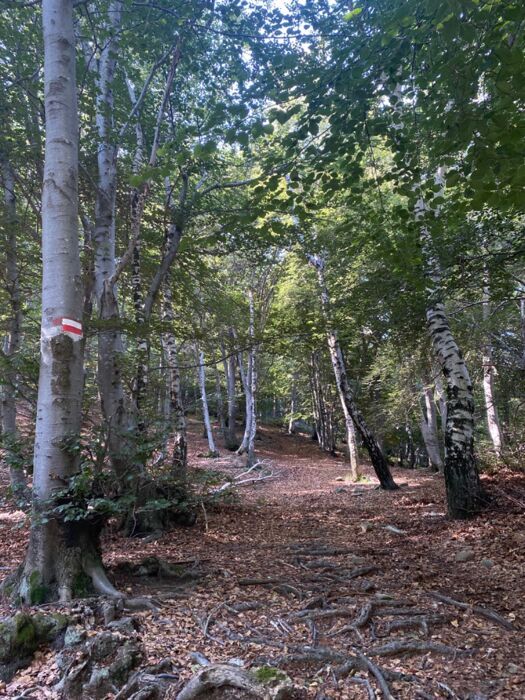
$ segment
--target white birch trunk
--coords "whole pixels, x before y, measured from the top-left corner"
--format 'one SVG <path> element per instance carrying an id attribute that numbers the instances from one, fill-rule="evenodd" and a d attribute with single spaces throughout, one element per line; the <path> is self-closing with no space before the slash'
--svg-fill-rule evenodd
<path id="1" fill-rule="evenodd" d="M 474 404 L 472 384 L 468 370 L 451 329 L 444 305 L 441 300 L 441 269 L 433 247 L 431 232 L 425 220 L 429 214 L 439 216 L 439 207 L 434 208 L 426 202 L 421 194 L 415 206 L 415 217 L 420 226 L 420 237 L 426 269 L 427 283 L 427 308 L 426 315 L 427 325 L 436 357 L 445 378 L 447 387 L 447 422 L 445 438 L 446 453 L 444 474 L 447 492 L 448 513 L 453 519 L 464 519 L 470 517 L 479 510 L 481 499 L 481 487 L 474 449 Z M 444 173 L 439 168 L 435 180 L 443 189 L 437 193 L 442 196 L 444 187 Z"/>
<path id="2" fill-rule="evenodd" d="M 296 373 L 294 373 L 292 377 L 291 399 L 290 404 L 290 415 L 288 423 L 288 434 L 292 434 L 295 432 L 294 427 L 295 415 L 297 408 L 297 388 L 296 384 L 297 380 Z"/>
<path id="3" fill-rule="evenodd" d="M 413 185 L 418 197 L 414 209 L 415 221 L 418 227 L 427 283 L 427 305 L 426 316 L 427 326 L 437 360 L 446 382 L 447 390 L 447 421 L 445 439 L 446 452 L 444 472 L 449 516 L 456 519 L 468 518 L 479 510 L 481 501 L 481 487 L 474 450 L 474 405 L 472 385 L 468 370 L 451 329 L 442 298 L 442 277 L 440 265 L 433 246 L 429 217 L 439 217 L 439 206 L 425 200 L 422 184 L 420 180 Z M 392 96 L 394 118 L 391 131 L 394 143 L 404 148 L 401 142 L 405 129 L 403 118 L 403 94 L 401 86 L 397 85 Z M 433 197 L 440 198 L 444 196 L 445 182 L 444 168 L 439 167 L 435 176 Z"/>
<path id="4" fill-rule="evenodd" d="M 238 456 L 248 452 L 248 465 L 254 457 L 254 445 L 256 433 L 256 404 L 257 376 L 256 360 L 255 333 L 255 312 L 254 305 L 253 292 L 250 288 L 249 295 L 249 312 L 250 316 L 249 327 L 249 336 L 251 341 L 251 345 L 248 355 L 248 363 L 246 372 L 243 363 L 242 353 L 238 353 L 238 361 L 240 374 L 245 396 L 245 411 L 246 415 L 245 428 L 242 442 L 237 451 Z"/>
<path id="5" fill-rule="evenodd" d="M 483 380 L 483 387 L 488 429 L 495 453 L 497 457 L 501 457 L 503 445 L 502 433 L 494 395 L 494 384 L 495 368 L 493 360 L 493 349 L 490 337 L 490 330 L 488 326 L 490 319 L 490 293 L 488 285 L 484 285 L 482 307 L 484 325 L 485 341 L 482 354 Z"/>
<path id="6" fill-rule="evenodd" d="M 216 395 L 216 402 L 217 416 L 219 423 L 220 430 L 224 441 L 226 444 L 227 438 L 226 421 L 224 413 L 224 406 L 222 392 L 221 380 L 219 370 L 217 364 L 214 366 L 214 370 L 216 389 L 215 393 Z"/>
<path id="7" fill-rule="evenodd" d="M 204 354 L 202 350 L 197 349 L 199 386 L 201 395 L 203 418 L 208 444 L 210 457 L 214 457 L 218 456 L 215 444 L 210 417 L 206 389 L 205 362 Z"/>
<path id="8" fill-rule="evenodd" d="M 255 463 L 255 440 L 257 427 L 256 414 L 256 396 L 258 379 L 257 368 L 257 358 L 255 342 L 255 312 L 253 291 L 249 289 L 249 307 L 250 319 L 249 332 L 252 344 L 250 351 L 250 382 L 249 403 L 247 406 L 250 416 L 250 425 L 248 439 L 248 445 L 247 454 L 248 452 L 247 466 L 250 467 Z"/>
<path id="9" fill-rule="evenodd" d="M 235 453 L 241 455 L 248 450 L 250 431 L 251 433 L 251 422 L 252 418 L 251 409 L 252 402 L 251 393 L 251 388 L 252 384 L 251 380 L 252 366 L 252 354 L 249 352 L 248 359 L 247 370 L 245 371 L 242 353 L 238 352 L 238 364 L 241 381 L 245 397 L 245 428 L 241 444 Z"/>
<path id="10" fill-rule="evenodd" d="M 26 489 L 26 478 L 23 470 L 18 464 L 19 449 L 17 447 L 18 437 L 16 399 L 17 373 L 13 363 L 20 346 L 22 317 L 19 275 L 17 256 L 17 227 L 18 223 L 14 173 L 8 158 L 5 154 L 0 154 L 0 167 L 4 192 L 4 212 L 3 221 L 6 234 L 5 243 L 6 266 L 5 271 L 5 282 L 9 299 L 10 310 L 8 320 L 8 330 L 4 342 L 4 355 L 8 365 L 0 388 L 1 404 L 2 442 L 9 467 L 11 489 L 15 495 L 24 496 Z"/>

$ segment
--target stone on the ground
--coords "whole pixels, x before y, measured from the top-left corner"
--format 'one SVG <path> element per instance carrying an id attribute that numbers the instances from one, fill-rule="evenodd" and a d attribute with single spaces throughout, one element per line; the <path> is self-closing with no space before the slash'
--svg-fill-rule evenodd
<path id="1" fill-rule="evenodd" d="M 455 558 L 456 562 L 462 563 L 472 561 L 475 557 L 475 551 L 471 548 L 468 547 L 463 549 L 456 553 Z"/>

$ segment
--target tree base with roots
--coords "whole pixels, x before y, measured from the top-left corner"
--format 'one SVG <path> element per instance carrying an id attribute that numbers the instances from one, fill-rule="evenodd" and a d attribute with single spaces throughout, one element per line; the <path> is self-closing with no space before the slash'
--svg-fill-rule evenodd
<path id="1" fill-rule="evenodd" d="M 102 524 L 98 521 L 76 521 L 69 523 L 62 523 L 55 519 L 32 527 L 25 561 L 18 570 L 3 582 L 1 590 L 20 605 L 37 605 L 52 601 L 68 602 L 75 598 L 94 592 L 112 597 L 121 598 L 122 594 L 111 584 L 103 568 L 99 545 L 99 540 Z"/>

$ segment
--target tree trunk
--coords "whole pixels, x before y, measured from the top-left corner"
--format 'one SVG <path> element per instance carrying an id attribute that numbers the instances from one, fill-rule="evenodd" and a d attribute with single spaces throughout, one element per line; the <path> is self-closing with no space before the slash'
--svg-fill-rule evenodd
<path id="1" fill-rule="evenodd" d="M 322 386 L 320 371 L 319 352 L 312 352 L 310 360 L 311 374 L 312 401 L 315 426 L 315 431 L 318 443 L 322 450 L 334 455 L 336 446 L 334 433 L 333 433 L 331 416 L 328 410 Z"/>
<path id="2" fill-rule="evenodd" d="M 471 380 L 466 366 L 450 328 L 443 304 L 438 303 L 427 309 L 427 322 L 435 353 L 443 372 L 446 382 L 447 404 L 447 427 L 445 439 L 446 455 L 444 472 L 447 492 L 448 510 L 450 517 L 458 519 L 465 519 L 477 512 L 480 506 L 481 488 L 474 452 L 474 405 Z"/>
<path id="3" fill-rule="evenodd" d="M 230 450 L 235 450 L 238 446 L 236 435 L 237 397 L 236 399 L 236 380 L 235 376 L 236 368 L 236 364 L 235 355 L 232 348 L 227 358 L 223 345 L 222 350 L 223 363 L 227 387 L 227 421 L 226 448 Z"/>
<path id="4" fill-rule="evenodd" d="M 9 298 L 10 311 L 8 319 L 8 331 L 4 341 L 4 354 L 7 365 L 0 390 L 1 404 L 2 442 L 10 472 L 10 484 L 14 495 L 25 497 L 27 487 L 25 474 L 20 463 L 20 454 L 18 446 L 17 416 L 16 401 L 17 373 L 13 362 L 20 347 L 22 318 L 17 251 L 17 231 L 18 219 L 17 215 L 14 174 L 9 160 L 5 154 L 0 154 L 0 165 L 4 194 L 4 202 L 3 227 L 6 232 L 5 245 L 6 262 L 5 281 Z"/>
<path id="5" fill-rule="evenodd" d="M 483 291 L 483 300 L 482 307 L 484 326 L 485 341 L 482 354 L 483 382 L 484 397 L 487 416 L 488 431 L 493 445 L 494 451 L 497 457 L 501 457 L 503 444 L 502 433 L 494 395 L 494 382 L 495 368 L 493 360 L 493 349 L 490 337 L 490 330 L 488 326 L 490 319 L 490 292 L 487 284 Z"/>
<path id="6" fill-rule="evenodd" d="M 201 397 L 204 424 L 209 448 L 209 456 L 214 457 L 218 456 L 214 440 L 208 404 L 206 388 L 205 363 L 204 354 L 202 350 L 197 349 L 198 365 L 198 374 Z"/>
<path id="7" fill-rule="evenodd" d="M 251 380 L 252 364 L 252 356 L 249 352 L 248 359 L 248 364 L 245 372 L 242 354 L 240 351 L 238 354 L 238 364 L 241 381 L 245 396 L 245 428 L 241 444 L 237 450 L 236 454 L 241 455 L 248 450 L 250 431 L 251 433 L 251 422 L 252 418 L 251 409 L 252 402 L 251 395 L 251 388 L 252 384 Z"/>
<path id="8" fill-rule="evenodd" d="M 319 257 L 310 256 L 310 262 L 316 268 L 320 285 L 322 306 L 326 321 L 329 325 L 327 332 L 328 347 L 336 381 L 337 388 L 344 414 L 348 433 L 348 424 L 352 420 L 369 454 L 374 470 L 382 488 L 386 490 L 394 490 L 398 488 L 392 477 L 388 463 L 377 441 L 367 425 L 355 402 L 347 377 L 345 363 L 336 332 L 331 326 L 330 302 L 324 276 L 324 261 Z M 352 474 L 356 479 L 358 475 L 356 454 L 354 456 L 356 460 L 351 466 Z"/>
<path id="9" fill-rule="evenodd" d="M 253 292 L 250 288 L 248 295 L 249 299 L 249 312 L 250 316 L 249 325 L 249 335 L 251 342 L 251 346 L 248 355 L 248 367 L 246 373 L 244 371 L 241 352 L 239 355 L 239 368 L 241 375 L 241 379 L 245 393 L 246 413 L 246 420 L 244 436 L 241 445 L 237 451 L 239 455 L 245 452 L 248 454 L 248 467 L 253 464 L 255 457 L 256 415 L 257 368 L 256 364 L 257 358 L 255 342 L 255 310 L 254 303 Z"/>
<path id="10" fill-rule="evenodd" d="M 250 467 L 255 463 L 255 441 L 257 425 L 256 414 L 256 397 L 258 380 L 257 363 L 257 358 L 255 342 L 255 312 L 253 291 L 250 289 L 248 294 L 249 298 L 249 312 L 250 316 L 249 333 L 252 345 L 250 351 L 250 389 L 249 402 L 247 405 L 250 415 L 250 428 L 248 437 L 247 462 L 247 466 Z"/>
<path id="11" fill-rule="evenodd" d="M 125 437 L 129 429 L 129 419 L 121 373 L 121 362 L 123 347 L 119 324 L 119 312 L 116 288 L 113 279 L 115 272 L 115 206 L 117 175 L 117 154 L 118 146 L 115 142 L 113 116 L 113 84 L 116 70 L 119 47 L 119 33 L 122 15 L 122 0 L 113 0 L 109 6 L 106 27 L 108 38 L 103 45 L 98 63 L 96 110 L 96 123 L 99 140 L 97 152 L 98 176 L 95 205 L 95 224 L 92 238 L 94 251 L 94 292 L 103 328 L 98 333 L 98 364 L 97 379 L 102 411 L 107 427 L 107 443 L 109 456 L 114 470 L 121 484 L 127 483 L 132 467 L 131 447 Z"/>
<path id="12" fill-rule="evenodd" d="M 290 412 L 288 424 L 288 434 L 292 434 L 295 432 L 294 427 L 295 415 L 297 408 L 297 379 L 295 371 L 292 377 L 291 399 L 290 402 Z"/>
<path id="13" fill-rule="evenodd" d="M 429 460 L 431 467 L 440 472 L 443 472 L 443 461 L 441 457 L 439 439 L 437 425 L 437 417 L 436 410 L 432 388 L 425 385 L 423 393 L 424 406 L 422 408 L 422 415 L 420 424 L 421 432 Z"/>
<path id="14" fill-rule="evenodd" d="M 214 372 L 216 389 L 215 393 L 216 397 L 216 413 L 221 433 L 225 442 L 227 439 L 226 420 L 224 412 L 224 407 L 220 374 L 216 363 L 214 366 Z"/>
<path id="15" fill-rule="evenodd" d="M 169 279 L 163 284 L 163 319 L 169 327 L 162 335 L 162 341 L 168 372 L 168 386 L 170 417 L 173 427 L 172 471 L 175 478 L 185 483 L 187 474 L 187 438 L 186 421 L 181 394 L 180 375 L 178 363 L 176 338 L 170 328 L 174 319 L 172 293 Z"/>
<path id="16" fill-rule="evenodd" d="M 453 519 L 466 519 L 479 511 L 481 503 L 481 485 L 474 450 L 474 403 L 471 379 L 460 350 L 452 333 L 442 298 L 442 277 L 440 264 L 435 254 L 431 232 L 426 218 L 431 216 L 434 220 L 439 214 L 439 206 L 434 207 L 426 202 L 421 191 L 415 206 L 415 218 L 420 227 L 420 238 L 427 280 L 427 308 L 426 315 L 427 325 L 437 360 L 446 381 L 447 405 L 447 419 L 445 440 L 446 454 L 444 471 L 447 494 L 448 514 Z M 441 168 L 436 173 L 435 182 L 440 188 L 435 196 L 442 196 L 445 184 L 444 173 Z"/>
<path id="17" fill-rule="evenodd" d="M 450 327 L 442 297 L 442 277 L 440 264 L 434 250 L 430 226 L 440 215 L 440 206 L 437 202 L 442 201 L 445 187 L 445 171 L 441 166 L 436 172 L 432 189 L 434 201 L 426 201 L 422 181 L 415 181 L 413 188 L 417 195 L 414 211 L 414 219 L 419 228 L 419 239 L 422 251 L 427 287 L 427 305 L 426 316 L 427 326 L 437 360 L 446 381 L 447 409 L 447 418 L 445 438 L 445 466 L 444 471 L 449 516 L 458 519 L 465 519 L 479 511 L 481 500 L 481 486 L 474 451 L 474 404 L 471 380 L 461 353 Z M 403 110 L 404 98 L 401 85 L 397 84 L 391 100 L 394 117 L 392 121 L 391 136 L 396 146 L 403 152 L 403 139 L 405 126 Z"/>
<path id="18" fill-rule="evenodd" d="M 73 17 L 73 0 L 42 0 L 44 47 L 44 85 L 46 124 L 46 142 L 42 207 L 42 250 L 43 268 L 41 350 L 34 459 L 33 498 L 33 518 L 26 558 L 21 571 L 17 592 L 19 600 L 29 604 L 55 598 L 66 601 L 72 597 L 76 580 L 84 572 L 90 576 L 94 586 L 112 588 L 102 572 L 97 545 L 97 528 L 86 521 L 66 523 L 50 511 L 58 489 L 63 489 L 78 470 L 78 459 L 65 442 L 80 433 L 83 380 L 83 347 L 81 319 L 82 305 L 82 287 L 78 243 L 78 134 Z"/>

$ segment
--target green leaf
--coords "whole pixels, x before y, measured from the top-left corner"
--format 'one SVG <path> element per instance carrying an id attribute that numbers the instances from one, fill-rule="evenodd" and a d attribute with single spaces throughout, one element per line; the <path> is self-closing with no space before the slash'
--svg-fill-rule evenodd
<path id="1" fill-rule="evenodd" d="M 362 13 L 363 9 L 362 7 L 358 7 L 344 14 L 343 19 L 348 22 Z"/>

